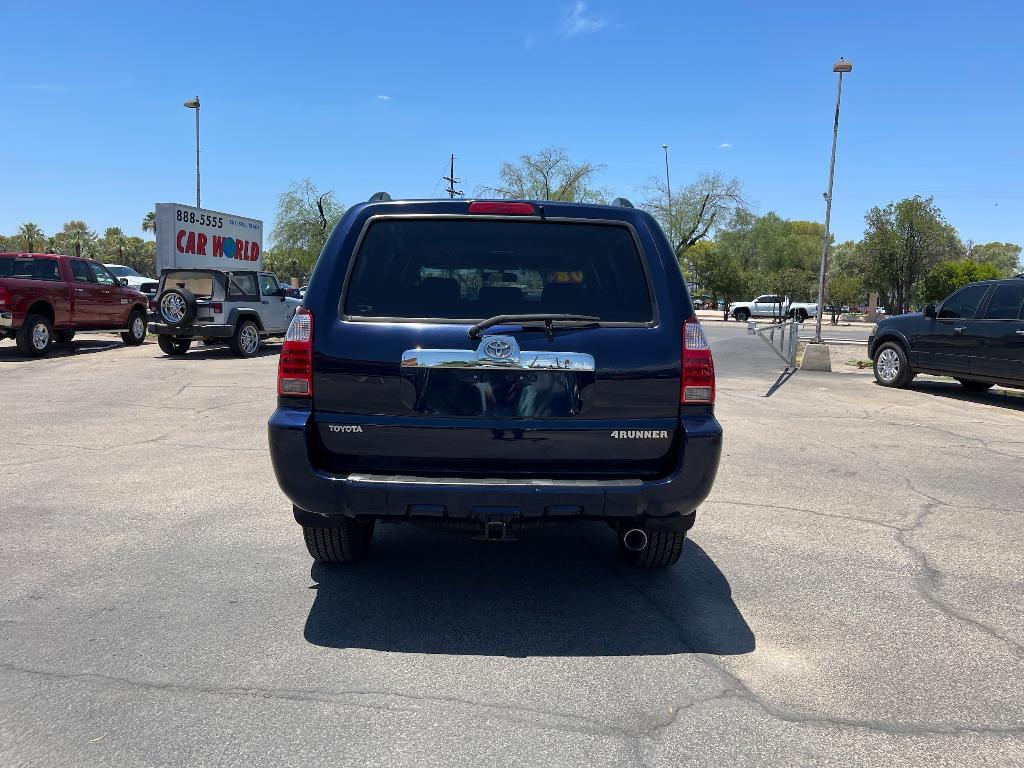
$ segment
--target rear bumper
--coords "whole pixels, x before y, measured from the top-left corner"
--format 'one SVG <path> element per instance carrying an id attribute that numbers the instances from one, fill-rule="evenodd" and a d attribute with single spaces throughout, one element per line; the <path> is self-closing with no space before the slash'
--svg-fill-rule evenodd
<path id="1" fill-rule="evenodd" d="M 156 322 L 150 322 L 148 326 L 149 334 L 169 335 L 179 338 L 230 338 L 234 333 L 234 325 L 223 325 L 207 324 L 183 326 L 172 326 Z"/>
<path id="2" fill-rule="evenodd" d="M 398 520 L 406 519 L 519 520 L 559 519 L 574 520 L 659 519 L 666 522 L 687 517 L 708 497 L 717 472 L 722 448 L 722 426 L 712 415 L 705 414 L 680 417 L 685 436 L 679 462 L 669 476 L 656 480 L 594 480 L 478 478 L 431 478 L 355 473 L 347 475 L 332 474 L 314 467 L 306 433 L 311 411 L 280 407 L 270 418 L 268 426 L 271 459 L 281 489 L 297 508 L 296 516 L 303 524 L 329 527 L 343 516 L 365 519 Z"/>

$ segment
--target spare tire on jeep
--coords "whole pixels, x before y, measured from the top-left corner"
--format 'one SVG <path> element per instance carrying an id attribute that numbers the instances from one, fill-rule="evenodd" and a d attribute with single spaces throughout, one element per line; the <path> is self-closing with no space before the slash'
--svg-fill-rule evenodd
<path id="1" fill-rule="evenodd" d="M 186 288 L 166 288 L 157 301 L 157 309 L 160 319 L 169 326 L 178 327 L 191 323 L 195 319 L 197 312 L 197 303 L 194 294 Z"/>

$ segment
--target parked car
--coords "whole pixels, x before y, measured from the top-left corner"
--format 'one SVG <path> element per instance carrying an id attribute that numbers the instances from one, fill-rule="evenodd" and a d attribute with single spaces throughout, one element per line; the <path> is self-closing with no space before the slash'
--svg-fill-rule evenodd
<path id="1" fill-rule="evenodd" d="M 78 330 L 119 332 L 127 345 L 139 345 L 145 341 L 147 298 L 137 290 L 120 284 L 117 278 L 101 264 L 90 260 L 56 254 L 0 253 L 0 335 L 15 339 L 20 354 L 39 358 L 46 354 L 55 341 L 69 343 Z"/>
<path id="2" fill-rule="evenodd" d="M 283 336 L 300 302 L 290 297 L 273 273 L 239 270 L 228 271 L 212 269 L 164 269 L 149 330 L 157 335 L 161 350 L 168 355 L 181 355 L 187 352 L 193 340 L 228 342 L 232 351 L 240 357 L 251 357 L 256 354 L 263 339 Z"/>
<path id="3" fill-rule="evenodd" d="M 136 271 L 130 267 L 124 265 L 112 264 L 103 265 L 116 277 L 119 279 L 122 285 L 127 285 L 145 294 L 151 298 L 155 297 L 159 282 L 158 279 L 141 275 Z"/>
<path id="4" fill-rule="evenodd" d="M 268 423 L 271 458 L 279 484 L 291 501 L 311 556 L 319 562 L 352 562 L 367 554 L 376 522 L 416 521 L 498 539 L 539 523 L 602 521 L 614 527 L 625 561 L 649 568 L 673 564 L 717 475 L 723 431 L 714 414 L 715 380 L 711 349 L 693 309 L 670 244 L 653 218 L 620 199 L 613 205 L 512 201 L 392 201 L 380 192 L 372 202 L 350 207 L 333 232 L 317 264 L 304 303 L 292 320 L 279 360 L 277 409 Z M 485 279 L 489 273 L 513 272 L 536 292 Z"/>
<path id="5" fill-rule="evenodd" d="M 876 381 L 884 386 L 906 387 L 918 373 L 953 376 L 968 390 L 983 391 L 996 384 L 1012 387 L 1024 387 L 1024 278 L 1011 278 L 973 283 L 956 291 L 937 306 L 928 304 L 922 312 L 887 317 L 876 325 L 869 339 L 869 353 L 873 361 Z"/>
<path id="6" fill-rule="evenodd" d="M 752 317 L 785 317 L 794 318 L 802 322 L 813 316 L 817 316 L 818 308 L 816 303 L 807 303 L 793 302 L 787 297 L 782 297 L 775 295 L 762 295 L 749 302 L 736 302 L 729 305 L 729 316 L 741 322 L 745 322 Z"/>

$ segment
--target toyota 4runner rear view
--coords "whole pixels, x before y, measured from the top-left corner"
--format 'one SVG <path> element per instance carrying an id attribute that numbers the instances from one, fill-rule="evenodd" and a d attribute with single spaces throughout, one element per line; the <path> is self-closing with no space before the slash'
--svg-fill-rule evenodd
<path id="1" fill-rule="evenodd" d="M 721 454 L 722 429 L 714 415 L 715 382 L 712 356 L 671 247 L 654 218 L 621 200 L 612 206 L 509 201 L 391 201 L 380 196 L 347 212 L 324 248 L 305 297 L 288 330 L 279 363 L 278 406 L 269 423 L 270 452 L 280 486 L 292 502 L 311 556 L 321 562 L 351 562 L 366 555 L 376 522 L 414 521 L 500 539 L 543 522 L 605 521 L 616 530 L 623 558 L 639 566 L 666 566 L 676 561 L 699 506 L 710 493 Z"/>

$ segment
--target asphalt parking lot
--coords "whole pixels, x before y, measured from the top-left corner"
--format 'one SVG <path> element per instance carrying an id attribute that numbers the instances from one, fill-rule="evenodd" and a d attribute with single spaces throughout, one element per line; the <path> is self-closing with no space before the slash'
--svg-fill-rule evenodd
<path id="1" fill-rule="evenodd" d="M 253 360 L 236 360 L 225 348 L 197 349 L 180 359 L 164 358 L 154 343 L 128 349 L 113 337 L 88 337 L 42 361 L 17 358 L 12 342 L 0 342 L 0 435 L 4 436 L 0 479 L 0 766 L 438 765 L 651 766 L 730 765 L 1014 766 L 1024 764 L 1024 483 L 1024 398 L 1003 390 L 968 396 L 955 383 L 932 379 L 905 391 L 884 390 L 867 377 L 800 372 L 779 384 L 780 360 L 739 324 L 708 324 L 718 373 L 718 411 L 727 439 L 720 475 L 677 568 L 649 574 L 619 566 L 612 534 L 602 525 L 555 528 L 515 542 L 490 543 L 396 526 L 378 530 L 373 560 L 351 569 L 313 567 L 273 476 L 266 448 L 265 421 L 273 408 L 277 345 Z"/>

